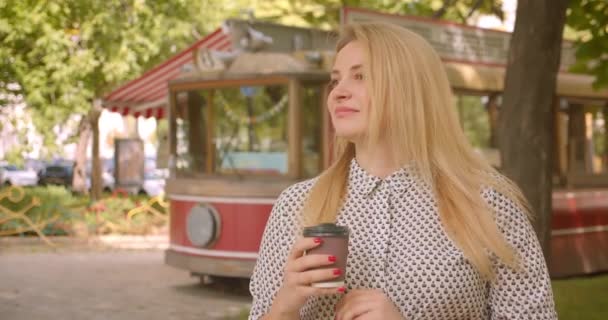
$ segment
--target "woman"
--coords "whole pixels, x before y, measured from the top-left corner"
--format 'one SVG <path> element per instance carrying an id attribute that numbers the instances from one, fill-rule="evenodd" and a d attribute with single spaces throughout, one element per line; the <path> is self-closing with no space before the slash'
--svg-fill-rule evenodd
<path id="1" fill-rule="evenodd" d="M 344 320 L 443 319 L 556 319 L 549 277 L 539 244 L 528 219 L 526 202 L 516 186 L 498 173 L 474 152 L 459 126 L 447 77 L 439 57 L 424 39 L 400 27 L 386 24 L 372 23 L 346 25 L 338 42 L 327 103 L 336 136 L 335 147 L 337 154 L 335 163 L 317 178 L 296 184 L 283 192 L 274 207 L 265 230 L 259 256 L 250 285 L 253 301 L 250 319 L 339 319 Z M 319 239 L 300 237 L 302 226 L 334 221 L 351 229 L 346 274 L 346 288 L 329 289 L 310 287 L 312 282 L 329 280 L 340 275 L 333 266 L 336 257 L 324 255 L 303 255 L 304 251 L 319 245 Z M 309 269 L 324 266 L 320 271 Z"/>

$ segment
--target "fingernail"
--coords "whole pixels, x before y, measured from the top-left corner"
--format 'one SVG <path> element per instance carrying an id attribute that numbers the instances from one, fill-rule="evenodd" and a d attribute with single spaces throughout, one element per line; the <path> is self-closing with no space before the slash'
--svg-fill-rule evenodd
<path id="1" fill-rule="evenodd" d="M 322 239 L 320 238 L 314 238 L 313 242 L 318 244 L 322 242 Z"/>
<path id="2" fill-rule="evenodd" d="M 346 289 L 345 287 L 340 287 L 338 290 L 339 292 L 344 293 Z"/>
<path id="3" fill-rule="evenodd" d="M 334 275 L 339 275 L 343 272 L 339 269 L 334 269 L 333 272 Z"/>
<path id="4" fill-rule="evenodd" d="M 332 256 L 334 255 L 328 257 L 328 261 L 332 262 L 336 262 L 336 256 Z"/>

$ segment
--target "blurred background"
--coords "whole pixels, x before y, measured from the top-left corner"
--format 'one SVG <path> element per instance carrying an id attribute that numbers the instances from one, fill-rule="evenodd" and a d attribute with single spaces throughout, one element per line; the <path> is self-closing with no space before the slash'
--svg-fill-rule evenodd
<path id="1" fill-rule="evenodd" d="M 520 185 L 535 212 L 533 222 L 547 260 L 560 319 L 607 319 L 608 313 L 608 143 L 605 120 L 608 115 L 608 2 L 601 0 L 501 0 L 346 0 L 190 1 L 179 0 L 25 1 L 0 0 L 0 271 L 0 314 L 7 319 L 69 318 L 74 319 L 246 319 L 251 301 L 247 286 L 270 209 L 281 190 L 298 181 L 316 176 L 330 164 L 332 130 L 324 106 L 337 29 L 346 22 L 383 21 L 398 24 L 425 37 L 440 55 L 449 78 L 461 124 L 473 147 L 489 162 Z"/>

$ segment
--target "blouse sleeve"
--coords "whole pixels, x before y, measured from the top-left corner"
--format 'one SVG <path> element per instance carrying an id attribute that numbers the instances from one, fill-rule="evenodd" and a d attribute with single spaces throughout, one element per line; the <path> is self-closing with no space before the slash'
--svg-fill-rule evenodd
<path id="1" fill-rule="evenodd" d="M 250 292 L 253 298 L 252 306 L 249 317 L 249 320 L 259 319 L 268 312 L 276 294 L 282 283 L 284 266 L 293 241 L 293 224 L 288 221 L 291 215 L 289 211 L 291 212 L 285 190 L 279 197 L 273 207 L 264 231 L 261 243 L 258 258 L 250 282 Z"/>
<path id="2" fill-rule="evenodd" d="M 495 279 L 490 283 L 489 294 L 489 308 L 492 320 L 517 319 L 535 319 L 550 320 L 557 319 L 550 280 L 547 267 L 540 245 L 533 228 L 526 214 L 512 201 L 505 196 L 495 191 L 484 192 L 485 197 L 496 212 L 497 223 L 505 238 L 515 251 L 520 263 L 520 270 L 515 270 L 503 264 L 498 259 L 494 260 Z"/>

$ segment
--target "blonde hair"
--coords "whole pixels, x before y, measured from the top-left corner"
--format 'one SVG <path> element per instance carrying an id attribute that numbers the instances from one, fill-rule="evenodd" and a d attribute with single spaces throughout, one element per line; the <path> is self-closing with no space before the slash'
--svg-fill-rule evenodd
<path id="1" fill-rule="evenodd" d="M 529 212 L 529 206 L 518 188 L 509 180 L 503 177 L 475 152 L 461 129 L 453 102 L 453 96 L 447 76 L 439 57 L 429 44 L 421 36 L 395 25 L 380 23 L 349 24 L 343 28 L 338 41 L 336 53 L 351 41 L 360 41 L 365 51 L 364 73 L 371 102 L 366 143 L 372 144 L 382 139 L 392 146 L 394 162 L 400 165 L 415 164 L 419 179 L 431 186 L 437 201 L 439 214 L 446 233 L 458 246 L 472 265 L 487 279 L 491 279 L 493 275 L 490 257 L 494 255 L 510 266 L 516 267 L 517 259 L 513 250 L 502 236 L 494 219 L 494 213 L 482 196 L 482 188 L 491 188 L 508 197 L 525 212 Z M 319 176 L 308 197 L 303 210 L 303 222 L 307 225 L 328 222 L 335 222 L 345 199 L 350 163 L 355 155 L 355 147 L 352 143 L 338 137 L 334 140 L 335 162 Z"/>

